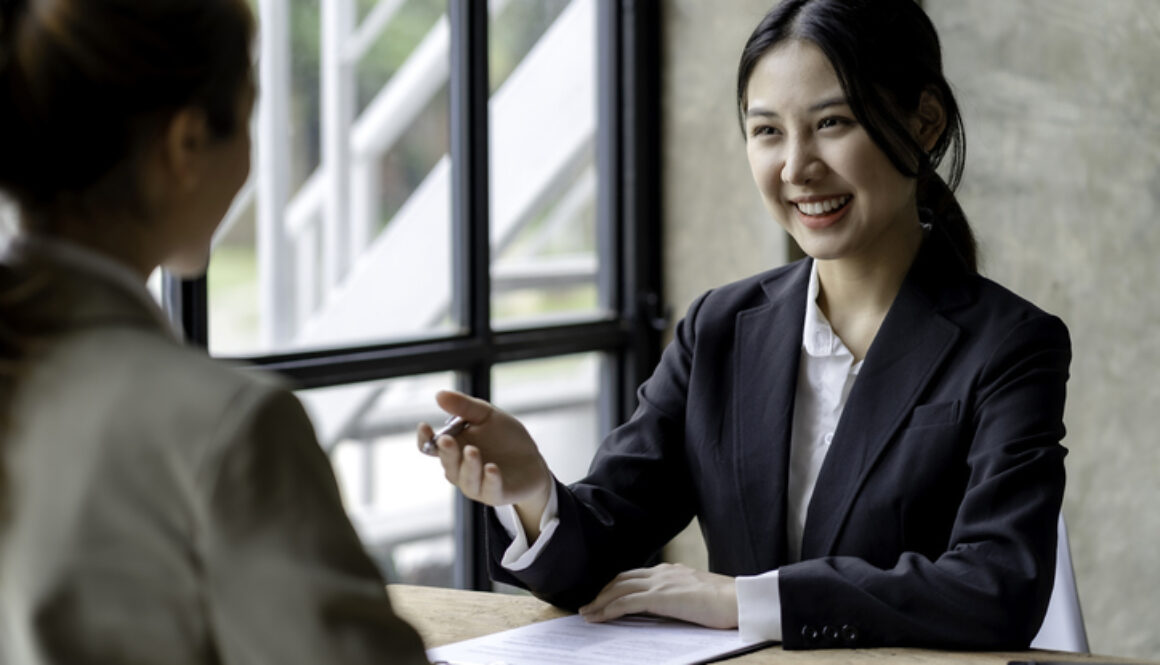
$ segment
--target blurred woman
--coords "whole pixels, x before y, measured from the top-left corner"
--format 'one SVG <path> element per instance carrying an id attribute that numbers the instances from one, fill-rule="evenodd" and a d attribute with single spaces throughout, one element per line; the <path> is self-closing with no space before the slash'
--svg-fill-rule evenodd
<path id="1" fill-rule="evenodd" d="M 426 663 L 419 635 L 393 613 L 383 580 L 346 518 L 332 472 L 300 404 L 286 388 L 270 378 L 225 367 L 180 344 L 144 284 L 158 265 L 184 277 L 204 272 L 214 231 L 249 171 L 248 121 L 255 94 L 251 68 L 252 16 L 245 0 L 6 0 L 0 3 L 0 188 L 18 202 L 22 230 L 0 261 L 0 613 L 4 662 L 16 664 L 133 663 Z"/>

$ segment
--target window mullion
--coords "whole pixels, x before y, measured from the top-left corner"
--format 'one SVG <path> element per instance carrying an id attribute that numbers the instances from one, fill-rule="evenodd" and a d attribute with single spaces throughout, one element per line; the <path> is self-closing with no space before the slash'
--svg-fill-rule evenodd
<path id="1" fill-rule="evenodd" d="M 449 0 L 449 17 L 451 29 L 450 62 L 450 126 L 453 248 L 452 253 L 453 284 L 452 309 L 473 339 L 480 341 L 484 349 L 492 349 L 492 331 L 490 317 L 490 271 L 488 115 L 489 78 L 488 61 L 488 2 L 479 0 Z M 483 513 L 481 507 L 457 494 L 455 521 L 455 559 L 454 582 L 458 588 L 488 589 Z M 490 399 L 492 356 L 486 353 L 461 378 L 461 387 L 483 399 Z"/>
<path id="2" fill-rule="evenodd" d="M 615 186 L 621 192 L 619 225 L 621 243 L 621 315 L 630 327 L 630 344 L 625 354 L 626 365 L 619 390 L 625 417 L 635 409 L 635 388 L 648 378 L 659 361 L 662 347 L 661 336 L 668 324 L 669 314 L 664 304 L 661 256 L 662 233 L 661 204 L 661 145 L 660 116 L 661 30 L 662 20 L 660 2 L 620 2 L 618 34 L 620 60 L 616 66 L 621 94 L 618 106 L 617 141 L 621 149 L 620 180 Z"/>
<path id="3" fill-rule="evenodd" d="M 208 312 L 207 281 L 205 276 L 189 280 L 184 280 L 164 270 L 163 275 L 162 298 L 163 307 L 174 327 L 181 331 L 186 343 L 203 348 L 208 348 Z"/>

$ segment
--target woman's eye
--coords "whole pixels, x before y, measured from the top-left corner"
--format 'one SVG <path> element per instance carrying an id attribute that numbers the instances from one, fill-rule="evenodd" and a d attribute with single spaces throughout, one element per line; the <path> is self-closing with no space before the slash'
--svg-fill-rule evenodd
<path id="1" fill-rule="evenodd" d="M 831 116 L 822 119 L 818 124 L 818 129 L 824 129 L 832 127 L 847 126 L 852 125 L 853 121 L 847 118 Z"/>
<path id="2" fill-rule="evenodd" d="M 767 136 L 775 135 L 780 132 L 776 128 L 766 125 L 759 125 L 753 127 L 750 133 L 752 137 Z"/>

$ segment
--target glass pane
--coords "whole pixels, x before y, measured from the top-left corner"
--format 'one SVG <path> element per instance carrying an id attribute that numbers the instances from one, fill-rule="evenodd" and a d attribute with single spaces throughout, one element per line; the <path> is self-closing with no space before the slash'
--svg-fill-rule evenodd
<path id="1" fill-rule="evenodd" d="M 219 355 L 245 355 L 387 342 L 451 333 L 450 188 L 448 112 L 449 34 L 445 0 L 286 0 L 261 4 L 264 12 L 285 12 L 285 16 L 260 16 L 263 28 L 259 108 L 254 121 L 255 156 L 252 177 L 220 231 L 209 271 L 210 351 Z M 288 42 L 289 56 L 278 48 L 279 38 Z M 285 25 L 285 36 L 266 32 Z"/>
<path id="2" fill-rule="evenodd" d="M 597 290 L 596 203 L 595 145 L 597 120 L 596 69 L 596 4 L 594 0 L 490 0 L 489 58 L 492 93 L 490 105 L 491 136 L 492 314 L 498 328 L 589 318 L 600 313 Z"/>
<path id="3" fill-rule="evenodd" d="M 454 488 L 444 479 L 439 462 L 416 451 L 415 431 L 418 421 L 443 422 L 433 398 L 436 391 L 454 386 L 454 377 L 450 372 L 297 392 L 312 418 L 322 446 L 330 455 L 346 508 L 366 547 L 390 581 L 452 587 L 453 540 L 452 535 Z"/>
<path id="4" fill-rule="evenodd" d="M 536 442 L 556 477 L 566 484 L 583 478 L 600 441 L 599 414 L 597 399 L 602 355 L 597 352 L 502 364 L 493 369 L 493 400 L 496 405 L 520 419 Z"/>

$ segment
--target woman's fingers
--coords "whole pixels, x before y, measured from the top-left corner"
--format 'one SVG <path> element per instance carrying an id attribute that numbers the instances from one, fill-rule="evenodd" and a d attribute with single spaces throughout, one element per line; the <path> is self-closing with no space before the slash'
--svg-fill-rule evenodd
<path id="1" fill-rule="evenodd" d="M 467 497 L 476 500 L 480 500 L 480 494 L 482 483 L 482 461 L 479 449 L 471 444 L 462 448 L 461 461 L 458 468 L 458 479 L 456 483 Z"/>
<path id="2" fill-rule="evenodd" d="M 611 621 L 627 615 L 644 613 L 651 611 L 647 590 L 627 593 L 612 600 L 605 605 L 598 608 L 586 611 L 582 610 L 581 614 L 586 621 L 593 622 Z"/>
<path id="3" fill-rule="evenodd" d="M 492 505 L 498 505 L 504 503 L 503 490 L 503 482 L 499 467 L 493 463 L 486 463 L 483 468 L 480 493 L 482 502 Z"/>
<path id="4" fill-rule="evenodd" d="M 602 589 L 598 595 L 588 604 L 580 608 L 579 612 L 587 618 L 600 615 L 608 606 L 625 596 L 631 594 L 637 594 L 648 590 L 649 582 L 648 569 L 638 569 L 633 571 L 628 571 L 619 575 Z M 641 575 L 636 574 L 629 576 L 629 573 L 637 573 L 638 571 L 645 574 Z"/>
<path id="5" fill-rule="evenodd" d="M 737 625 L 737 604 L 734 578 L 692 569 L 679 564 L 661 564 L 652 568 L 631 570 L 618 576 L 603 589 L 592 602 L 579 610 L 588 621 L 608 621 L 627 614 L 648 613 L 671 617 L 716 628 L 731 628 Z"/>
<path id="6" fill-rule="evenodd" d="M 460 448 L 453 438 L 448 436 L 443 436 L 436 440 L 436 446 L 438 450 L 438 455 L 444 471 L 445 478 L 454 485 L 459 486 L 459 482 L 460 468 L 462 460 L 462 452 Z"/>
<path id="7" fill-rule="evenodd" d="M 417 428 L 416 432 L 418 449 L 427 455 L 426 444 L 434 435 L 434 431 L 430 425 L 425 422 L 421 422 Z"/>
<path id="8" fill-rule="evenodd" d="M 436 401 L 440 408 L 452 415 L 461 417 L 472 424 L 482 424 L 488 420 L 494 409 L 489 402 L 472 397 L 460 392 L 451 390 L 442 390 L 436 393 Z"/>

